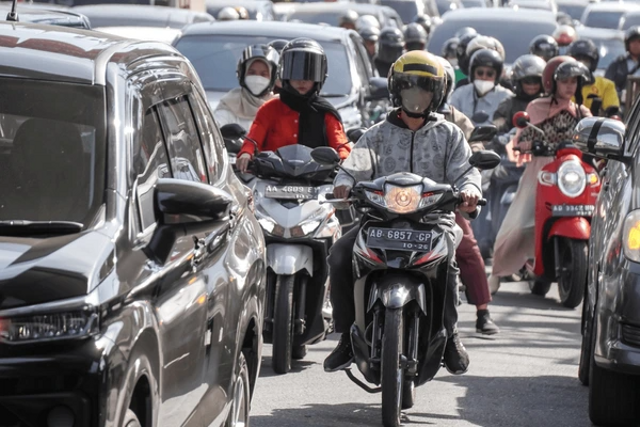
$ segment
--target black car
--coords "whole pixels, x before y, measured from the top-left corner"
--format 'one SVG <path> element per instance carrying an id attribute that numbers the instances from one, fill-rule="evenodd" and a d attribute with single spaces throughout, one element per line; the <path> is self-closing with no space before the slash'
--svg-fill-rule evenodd
<path id="1" fill-rule="evenodd" d="M 249 45 L 266 44 L 276 39 L 291 40 L 298 37 L 312 38 L 322 45 L 327 56 L 328 68 L 328 76 L 321 95 L 326 97 L 340 112 L 345 128 L 368 126 L 370 104 L 368 99 L 372 97 L 379 98 L 378 88 L 386 95 L 386 79 L 373 79 L 373 71 L 361 38 L 356 32 L 339 28 L 306 24 L 286 23 L 275 21 L 244 21 L 240 20 L 209 23 L 194 24 L 184 28 L 181 36 L 174 42 L 174 46 L 191 61 L 198 73 L 207 92 L 211 105 L 214 109 L 221 97 L 239 84 L 236 75 L 237 63 L 244 49 Z"/>
<path id="2" fill-rule="evenodd" d="M 128 40 L 89 31 L 0 22 L 0 164 L 0 425 L 15 427 L 52 426 L 234 426 L 248 423 L 250 395 L 259 372 L 262 341 L 265 259 L 265 244 L 244 188 L 232 173 L 218 128 L 207 105 L 206 94 L 190 63 L 168 44 Z"/>
<path id="3" fill-rule="evenodd" d="M 588 269 L 588 279 L 583 306 L 582 327 L 582 345 L 579 369 L 579 377 L 582 383 L 590 386 L 589 401 L 590 420 L 597 426 L 639 425 L 640 419 L 638 404 L 640 400 L 640 202 L 639 195 L 640 159 L 639 144 L 640 104 L 636 102 L 627 123 L 627 128 L 619 121 L 595 117 L 581 120 L 574 140 L 583 151 L 610 160 L 602 173 L 602 187 L 594 210 L 589 248 L 590 258 Z"/>

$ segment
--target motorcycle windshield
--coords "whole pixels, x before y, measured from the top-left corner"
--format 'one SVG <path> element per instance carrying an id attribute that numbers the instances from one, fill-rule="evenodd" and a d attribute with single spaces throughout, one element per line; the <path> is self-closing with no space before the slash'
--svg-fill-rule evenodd
<path id="1" fill-rule="evenodd" d="M 334 167 L 319 164 L 314 161 L 311 156 L 312 148 L 299 144 L 295 144 L 279 148 L 276 152 L 282 161 L 283 171 L 286 175 L 297 178 L 311 179 L 320 172 L 332 172 Z M 326 178 L 325 174 L 320 174 L 322 179 Z"/>

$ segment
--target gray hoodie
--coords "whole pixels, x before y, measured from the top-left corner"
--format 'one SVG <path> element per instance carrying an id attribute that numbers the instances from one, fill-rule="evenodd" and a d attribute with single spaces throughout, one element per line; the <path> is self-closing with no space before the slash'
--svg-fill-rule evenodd
<path id="1" fill-rule="evenodd" d="M 342 166 L 356 177 L 356 181 L 367 181 L 400 172 L 411 172 L 431 179 L 438 183 L 444 183 L 457 186 L 459 190 L 475 188 L 482 195 L 480 173 L 474 168 L 464 173 L 469 167 L 468 159 L 471 155 L 471 151 L 460 128 L 444 120 L 443 115 L 435 114 L 436 120 L 428 122 L 414 133 L 398 117 L 398 110 L 390 112 L 386 120 L 373 126 L 363 134 L 354 147 Z M 335 186 L 343 185 L 354 186 L 353 179 L 341 170 L 333 181 Z"/>

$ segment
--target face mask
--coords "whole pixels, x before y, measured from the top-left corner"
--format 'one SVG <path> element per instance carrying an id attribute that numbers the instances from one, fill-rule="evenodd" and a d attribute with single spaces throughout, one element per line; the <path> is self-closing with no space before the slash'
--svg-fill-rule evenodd
<path id="1" fill-rule="evenodd" d="M 257 97 L 261 93 L 269 86 L 270 80 L 266 78 L 261 76 L 254 75 L 252 76 L 246 76 L 244 81 L 246 86 L 250 93 Z"/>
<path id="2" fill-rule="evenodd" d="M 421 115 L 430 105 L 434 94 L 415 87 L 409 89 L 405 89 L 400 92 L 402 99 L 402 107 L 406 112 L 414 115 L 419 114 Z"/>
<path id="3" fill-rule="evenodd" d="M 480 96 L 483 96 L 489 92 L 495 87 L 495 83 L 493 81 L 475 80 L 473 81 L 474 85 L 476 89 L 476 90 Z"/>

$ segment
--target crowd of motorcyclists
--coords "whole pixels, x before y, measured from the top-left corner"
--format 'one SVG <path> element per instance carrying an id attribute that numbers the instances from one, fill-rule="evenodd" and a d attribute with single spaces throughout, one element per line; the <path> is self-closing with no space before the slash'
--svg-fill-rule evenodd
<path id="1" fill-rule="evenodd" d="M 477 307 L 477 333 L 496 334 L 500 330 L 490 316 L 488 306 L 501 281 L 520 273 L 533 252 L 534 193 L 540 170 L 552 160 L 548 157 L 531 157 L 528 153 L 539 136 L 533 128 L 515 129 L 513 119 L 518 112 L 527 111 L 531 123 L 544 131 L 546 144 L 552 147 L 569 138 L 579 119 L 593 115 L 619 117 L 627 76 L 640 74 L 640 27 L 633 27 L 625 33 L 626 56 L 611 63 L 604 77 L 594 75 L 600 57 L 596 45 L 588 39 L 577 39 L 566 27 L 553 36 L 541 35 L 531 41 L 530 52 L 518 58 L 506 73 L 504 47 L 498 39 L 477 33 L 473 28 L 463 28 L 443 45 L 439 56 L 425 50 L 432 24 L 427 16 L 419 16 L 403 29 L 381 28 L 375 17 L 345 14 L 339 25 L 359 32 L 374 70 L 380 77 L 387 77 L 391 106 L 380 122 L 365 131 L 352 147 L 349 143 L 338 111 L 319 94 L 329 69 L 321 45 L 307 38 L 245 48 L 237 67 L 238 87 L 223 97 L 214 114 L 220 126 L 236 122 L 248 132 L 237 161 L 237 169 L 246 172 L 257 153 L 295 144 L 336 149 L 343 162 L 334 182 L 334 197 L 347 200 L 355 184 L 407 171 L 458 188 L 462 200 L 450 225 L 460 227 L 455 253 L 450 256 L 443 313 L 447 339 L 443 355 L 445 367 L 454 374 L 465 373 L 470 360 L 457 332 L 458 279 L 465 286 L 469 302 Z M 328 356 L 323 367 L 329 372 L 347 368 L 355 358 L 349 331 L 355 320 L 352 253 L 360 228 L 354 227 L 335 243 L 328 258 L 335 331 L 342 335 L 335 350 Z M 501 213 L 492 200 L 500 200 L 503 190 L 492 174 L 469 167 L 471 153 L 485 148 L 497 152 L 516 175 L 517 189 L 508 209 Z M 495 124 L 498 135 L 483 143 L 466 143 L 475 126 Z M 492 276 L 485 275 L 485 261 L 492 260 Z M 484 195 L 490 204 L 482 211 L 477 204 Z"/>

